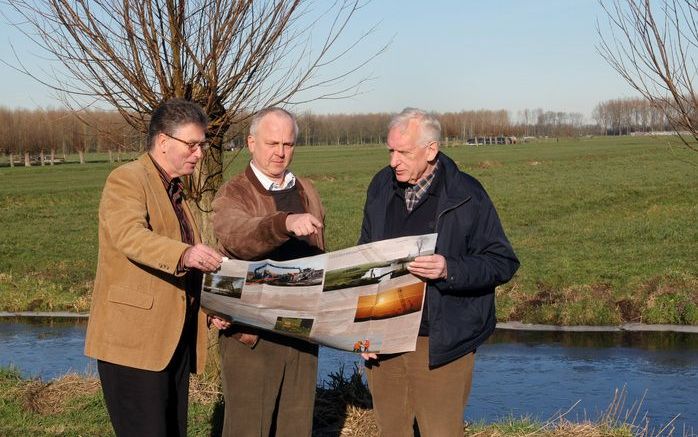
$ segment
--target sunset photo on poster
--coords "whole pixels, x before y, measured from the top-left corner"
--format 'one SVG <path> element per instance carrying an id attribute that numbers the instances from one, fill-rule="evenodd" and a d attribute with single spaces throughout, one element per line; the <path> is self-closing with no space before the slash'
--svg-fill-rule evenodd
<path id="1" fill-rule="evenodd" d="M 387 290 L 373 295 L 361 296 L 358 298 L 356 314 L 355 313 L 354 322 L 361 322 L 371 320 L 380 320 L 410 314 L 421 310 L 423 300 L 425 285 L 422 281 L 418 283 Z"/>

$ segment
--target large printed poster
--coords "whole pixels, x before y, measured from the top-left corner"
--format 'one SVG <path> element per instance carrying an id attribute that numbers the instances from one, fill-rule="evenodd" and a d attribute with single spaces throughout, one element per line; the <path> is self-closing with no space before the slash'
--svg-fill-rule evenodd
<path id="1" fill-rule="evenodd" d="M 396 353 L 414 350 L 420 323 L 426 284 L 410 273 L 406 267 L 415 257 L 434 254 L 437 234 L 427 234 L 380 241 L 320 255 L 280 262 L 272 260 L 254 261 L 224 260 L 221 269 L 214 273 L 203 275 L 202 306 L 205 311 L 231 319 L 236 322 L 287 335 L 303 338 L 322 345 L 355 352 Z"/>

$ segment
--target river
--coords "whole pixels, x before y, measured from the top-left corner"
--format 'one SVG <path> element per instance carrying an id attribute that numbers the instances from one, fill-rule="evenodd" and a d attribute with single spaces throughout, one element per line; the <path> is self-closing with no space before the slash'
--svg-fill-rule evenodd
<path id="1" fill-rule="evenodd" d="M 464 418 L 469 421 L 492 422 L 502 418 L 528 416 L 545 421 L 564 411 L 568 420 L 596 419 L 605 411 L 613 399 L 615 389 L 624 389 L 626 394 L 625 411 L 641 402 L 637 425 L 645 413 L 655 431 L 672 421 L 680 436 L 685 429 L 698 431 L 698 334 L 666 332 L 552 332 L 499 330 L 477 351 L 473 387 Z M 16 366 L 25 377 L 38 377 L 48 380 L 72 371 L 85 374 L 95 374 L 96 364 L 82 355 L 86 321 L 78 319 L 50 319 L 0 318 L 0 366 Z M 343 365 L 348 372 L 360 360 L 356 355 L 321 347 L 318 383 Z"/>

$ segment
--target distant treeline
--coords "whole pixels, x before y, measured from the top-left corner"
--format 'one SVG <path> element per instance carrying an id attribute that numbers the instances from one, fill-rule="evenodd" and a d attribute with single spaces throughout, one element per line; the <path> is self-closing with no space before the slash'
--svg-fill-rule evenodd
<path id="1" fill-rule="evenodd" d="M 585 122 L 583 114 L 529 109 L 518 111 L 515 118 L 507 110 L 483 110 L 437 113 L 442 125 L 444 142 L 464 143 L 475 137 L 514 137 L 520 139 L 526 137 L 570 137 L 582 135 L 617 135 L 640 131 L 655 131 L 670 130 L 664 114 L 641 99 L 615 99 L 599 103 L 593 113 L 594 124 Z M 93 110 L 77 112 L 57 109 L 10 109 L 0 107 L 0 155 L 14 155 L 15 159 L 25 156 L 59 156 L 71 153 L 104 152 L 116 153 L 145 150 L 145 133 L 137 131 L 125 122 L 118 112 Z M 385 142 L 386 126 L 392 114 L 384 113 L 319 115 L 306 112 L 298 114 L 299 132 L 298 145 L 320 145 L 379 144 Z M 229 148 L 244 145 L 248 126 L 246 122 L 234 126 L 226 133 L 224 147 Z"/>
<path id="2" fill-rule="evenodd" d="M 667 119 L 666 112 L 650 105 L 646 100 L 638 98 L 626 98 L 609 100 L 601 103 L 596 106 L 593 112 L 592 117 L 601 131 L 609 135 L 626 135 L 634 132 L 671 131 L 672 127 Z"/>

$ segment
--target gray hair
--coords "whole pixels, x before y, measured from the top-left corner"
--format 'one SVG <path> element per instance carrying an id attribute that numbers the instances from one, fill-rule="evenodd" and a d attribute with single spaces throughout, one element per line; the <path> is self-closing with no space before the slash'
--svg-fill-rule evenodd
<path id="1" fill-rule="evenodd" d="M 420 145 L 423 147 L 432 142 L 439 142 L 441 133 L 441 125 L 437 118 L 432 114 L 420 109 L 408 107 L 400 113 L 393 116 L 388 125 L 389 131 L 397 127 L 402 133 L 406 130 L 410 120 L 418 120 L 420 128 Z"/>
<path id="2" fill-rule="evenodd" d="M 297 139 L 299 129 L 295 115 L 284 109 L 279 107 L 268 107 L 261 110 L 254 114 L 251 120 L 249 128 L 249 134 L 253 136 L 257 134 L 258 127 L 262 119 L 267 115 L 272 113 L 276 113 L 278 115 L 284 115 L 291 119 L 293 123 L 294 133 L 294 140 Z"/>
<path id="3" fill-rule="evenodd" d="M 178 128 L 187 124 L 196 124 L 206 131 L 208 123 L 208 118 L 201 107 L 196 103 L 182 99 L 174 98 L 162 103 L 155 109 L 151 116 L 148 131 L 148 143 L 151 150 L 153 150 L 155 139 L 160 133 L 164 133 L 168 135 L 173 135 Z"/>

